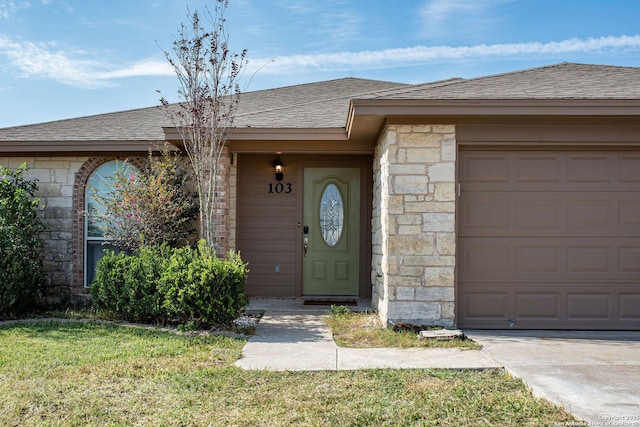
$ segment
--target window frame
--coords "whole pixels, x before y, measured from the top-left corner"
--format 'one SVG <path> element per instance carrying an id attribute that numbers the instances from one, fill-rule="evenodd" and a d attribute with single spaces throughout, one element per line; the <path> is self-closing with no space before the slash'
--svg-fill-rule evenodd
<path id="1" fill-rule="evenodd" d="M 89 209 L 89 203 L 91 199 L 90 188 L 91 182 L 93 178 L 100 169 L 112 163 L 117 163 L 126 164 L 127 169 L 132 169 L 138 172 L 142 169 L 140 165 L 117 158 L 112 158 L 108 159 L 104 159 L 87 173 L 82 192 L 83 194 L 83 216 L 84 218 L 82 230 L 82 265 L 83 269 L 82 276 L 82 288 L 89 289 L 91 284 L 88 280 L 89 276 L 89 242 L 103 242 L 101 246 L 105 247 L 104 249 L 118 249 L 108 244 L 108 240 L 101 236 L 89 236 L 89 224 L 90 220 Z M 94 275 L 95 278 L 95 270 Z"/>

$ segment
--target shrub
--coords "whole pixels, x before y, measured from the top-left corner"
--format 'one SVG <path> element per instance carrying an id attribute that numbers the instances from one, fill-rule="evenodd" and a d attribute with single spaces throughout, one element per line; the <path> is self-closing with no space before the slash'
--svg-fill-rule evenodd
<path id="1" fill-rule="evenodd" d="M 349 307 L 342 305 L 331 305 L 330 313 L 332 317 L 349 316 L 353 314 L 353 313 L 349 308 Z"/>
<path id="2" fill-rule="evenodd" d="M 135 256 L 130 256 L 123 252 L 117 253 L 109 250 L 98 263 L 94 280 L 90 290 L 94 307 L 104 309 L 115 312 L 125 319 L 133 321 L 162 321 L 161 297 L 157 290 L 156 286 L 160 278 L 163 265 L 163 248 L 152 249 L 143 246 Z"/>
<path id="3" fill-rule="evenodd" d="M 2 179 L 0 183 L 0 316 L 22 311 L 35 304 L 35 297 L 39 292 L 42 284 L 41 263 L 41 253 L 42 243 L 37 236 L 44 228 L 40 216 L 39 199 L 34 197 L 34 193 L 37 189 L 36 181 L 24 180 L 23 173 L 28 170 L 27 164 L 22 164 L 17 170 L 13 171 L 0 166 L 0 175 Z"/>
<path id="4" fill-rule="evenodd" d="M 220 324 L 232 321 L 246 305 L 248 300 L 243 290 L 248 271 L 239 254 L 230 252 L 225 260 L 218 259 L 213 250 L 202 240 L 196 250 L 189 247 L 177 248 L 170 248 L 166 245 L 155 247 L 142 247 L 138 253 L 133 255 L 109 252 L 98 263 L 96 276 L 90 290 L 94 307 L 113 311 L 128 320 L 162 322 L 169 320 L 181 323 L 210 324 Z"/>
<path id="5" fill-rule="evenodd" d="M 117 169 L 111 178 L 111 191 L 103 195 L 93 187 L 92 194 L 99 207 L 90 213 L 103 227 L 103 235 L 113 246 L 130 251 L 137 251 L 140 246 L 156 246 L 166 243 L 174 247 L 190 243 L 190 238 L 195 232 L 194 222 L 198 213 L 195 195 L 189 188 L 189 176 L 181 166 L 179 155 L 170 153 L 166 147 L 161 156 L 153 156 L 150 151 L 146 170 L 133 171 L 126 162 Z"/>
<path id="6" fill-rule="evenodd" d="M 240 311 L 247 303 L 247 299 L 244 293 L 244 286 L 247 276 L 247 270 L 239 255 L 232 252 L 228 254 L 226 260 L 220 260 L 203 239 L 196 250 L 187 247 L 173 251 L 164 269 L 159 288 L 164 297 L 163 305 L 166 310 L 168 316 L 190 321 L 212 323 L 226 323 L 235 319 Z"/>

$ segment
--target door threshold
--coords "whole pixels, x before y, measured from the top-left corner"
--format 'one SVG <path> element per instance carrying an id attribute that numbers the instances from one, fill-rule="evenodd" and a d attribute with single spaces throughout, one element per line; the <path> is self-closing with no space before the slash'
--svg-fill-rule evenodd
<path id="1" fill-rule="evenodd" d="M 317 305 L 328 306 L 332 305 L 353 306 L 358 306 L 358 298 L 342 297 L 304 297 L 303 305 Z"/>

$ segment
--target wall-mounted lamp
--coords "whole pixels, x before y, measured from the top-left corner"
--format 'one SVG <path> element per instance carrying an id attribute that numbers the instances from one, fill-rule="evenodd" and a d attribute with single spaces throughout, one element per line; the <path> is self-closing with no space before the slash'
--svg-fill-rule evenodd
<path id="1" fill-rule="evenodd" d="M 275 170 L 275 177 L 276 181 L 281 181 L 283 180 L 283 176 L 284 166 L 279 157 L 277 157 L 274 164 Z"/>

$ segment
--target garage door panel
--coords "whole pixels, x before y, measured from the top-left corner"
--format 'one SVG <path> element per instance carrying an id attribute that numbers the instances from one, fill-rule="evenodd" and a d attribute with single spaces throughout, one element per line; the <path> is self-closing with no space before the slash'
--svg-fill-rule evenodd
<path id="1" fill-rule="evenodd" d="M 506 151 L 460 151 L 460 174 L 461 190 L 458 209 L 458 318 L 460 327 L 499 328 L 519 328 L 640 329 L 640 153 L 636 151 Z"/>
<path id="2" fill-rule="evenodd" d="M 504 155 L 500 156 L 483 154 L 485 155 L 469 155 L 465 162 L 462 174 L 462 182 L 493 183 L 509 183 L 511 175 L 509 157 Z"/>
<path id="3" fill-rule="evenodd" d="M 558 151 L 542 154 L 538 152 L 516 151 L 503 153 L 497 152 L 464 151 L 460 153 L 461 165 L 459 172 L 459 181 L 465 191 L 510 191 L 517 187 L 519 191 L 636 191 L 640 180 L 640 156 L 627 152 L 590 152 Z"/>
<path id="4" fill-rule="evenodd" d="M 640 195 L 635 194 L 638 199 L 633 198 L 634 194 L 627 197 L 622 197 L 618 204 L 619 220 L 620 225 L 626 229 L 640 230 Z"/>
<path id="5" fill-rule="evenodd" d="M 543 198 L 530 194 L 500 193 L 487 193 L 480 195 L 470 193 L 460 203 L 459 236 L 506 236 L 523 233 L 523 230 L 533 230 L 540 229 L 552 233 L 560 231 L 564 222 L 565 207 L 562 200 L 551 195 Z"/>
<path id="6" fill-rule="evenodd" d="M 478 241 L 478 243 L 469 242 L 465 245 L 460 262 L 459 269 L 464 272 L 465 277 L 486 276 L 492 277 L 498 275 L 502 276 L 511 274 L 511 248 L 506 245 L 499 243 L 493 245 L 489 242 L 484 242 Z"/>
<path id="7" fill-rule="evenodd" d="M 559 314 L 559 308 L 561 305 L 561 297 L 559 293 L 555 292 L 543 293 L 521 292 L 515 294 L 515 318 L 519 320 L 528 319 L 542 319 L 559 321 L 561 318 Z"/>
<path id="8" fill-rule="evenodd" d="M 562 169 L 559 164 L 561 160 L 558 156 L 552 155 L 529 155 L 527 156 L 518 156 L 510 162 L 513 166 L 514 182 L 529 183 L 535 182 L 557 184 L 563 181 Z"/>
<path id="9" fill-rule="evenodd" d="M 580 184 L 587 183 L 611 183 L 615 182 L 615 176 L 612 172 L 615 166 L 615 157 L 605 154 L 587 154 L 575 155 L 570 154 L 566 156 L 566 164 L 567 183 L 576 183 Z"/>
<path id="10" fill-rule="evenodd" d="M 534 238 L 500 237 L 491 238 L 477 237 L 459 238 L 459 282 L 495 281 L 507 283 L 531 280 L 533 278 L 551 279 L 569 283 L 573 281 L 600 281 L 604 274 L 608 280 L 637 283 L 640 287 L 640 238 Z"/>
<path id="11" fill-rule="evenodd" d="M 640 155 L 630 155 L 621 155 L 619 160 L 618 167 L 619 181 L 621 182 L 640 183 Z"/>
<path id="12" fill-rule="evenodd" d="M 514 271 L 516 274 L 525 273 L 545 273 L 543 274 L 553 273 L 557 274 L 561 272 L 561 259 L 562 261 L 561 249 L 557 246 L 547 246 L 543 245 L 535 246 L 523 246 L 515 247 L 515 260 Z"/>
<path id="13" fill-rule="evenodd" d="M 636 246 L 622 246 L 618 248 L 619 271 L 622 273 L 627 273 L 631 275 L 636 275 L 640 274 L 640 247 Z"/>
<path id="14" fill-rule="evenodd" d="M 579 230 L 586 227 L 597 227 L 600 229 L 610 230 L 613 226 L 612 205 L 616 202 L 607 197 L 599 197 L 596 194 L 589 199 L 580 198 L 567 200 L 567 227 L 570 229 L 575 229 Z"/>
<path id="15" fill-rule="evenodd" d="M 567 293 L 567 319 L 608 319 L 612 318 L 610 299 L 611 297 L 610 293 Z"/>
<path id="16" fill-rule="evenodd" d="M 464 237 L 469 236 L 522 236 L 577 237 L 586 235 L 593 236 L 612 236 L 627 237 L 630 231 L 640 232 L 640 192 L 598 192 L 587 193 L 533 192 L 532 193 L 512 192 L 481 192 L 463 193 L 464 197 L 459 203 L 460 216 L 457 234 Z"/>
<path id="17" fill-rule="evenodd" d="M 461 305 L 464 309 L 466 319 L 499 320 L 505 320 L 508 318 L 509 306 L 509 294 L 503 291 L 491 292 L 491 290 L 479 290 L 475 292 L 472 291 L 464 294 L 461 300 Z"/>
<path id="18" fill-rule="evenodd" d="M 460 209 L 462 213 L 459 226 L 461 230 L 465 230 L 464 234 L 472 235 L 474 230 L 478 230 L 492 234 L 505 232 L 503 230 L 510 228 L 510 201 L 504 197 L 494 197 L 482 198 L 470 198 L 460 205 Z"/>
<path id="19" fill-rule="evenodd" d="M 571 246 L 567 247 L 567 272 L 571 275 L 582 273 L 597 274 L 608 274 L 612 273 L 610 247 L 608 246 Z"/>
<path id="20" fill-rule="evenodd" d="M 541 283 L 531 282 L 511 285 L 478 283 L 470 284 L 458 297 L 460 304 L 460 315 L 459 326 L 469 328 L 579 328 L 612 329 L 620 328 L 633 329 L 640 328 L 640 294 L 634 286 L 609 284 L 606 292 L 601 292 L 603 286 L 585 283 L 568 287 L 563 283 Z"/>
<path id="21" fill-rule="evenodd" d="M 529 197 L 527 198 L 521 198 L 513 202 L 514 217 L 516 218 L 514 231 L 519 230 L 534 230 L 538 229 L 551 230 L 559 229 L 563 223 L 563 217 L 564 207 L 561 200 L 557 199 L 550 199 L 535 200 L 535 198 Z"/>
<path id="22" fill-rule="evenodd" d="M 634 293 L 620 292 L 618 296 L 618 302 L 619 318 L 622 320 L 640 322 L 640 293 Z"/>

